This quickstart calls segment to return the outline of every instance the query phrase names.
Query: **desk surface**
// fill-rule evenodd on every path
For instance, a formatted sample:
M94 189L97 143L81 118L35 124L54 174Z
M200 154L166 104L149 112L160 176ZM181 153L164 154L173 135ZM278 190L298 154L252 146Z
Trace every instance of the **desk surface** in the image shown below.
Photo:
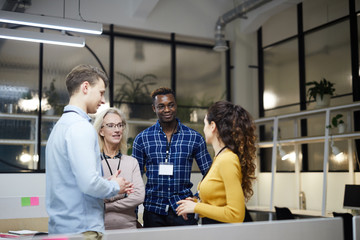
M288 239L297 240L343 240L343 227L341 219L337 218L313 218L309 219L276 221L269 221L242 223L226 224L213 224L198 226L166 227L160 228L151 228L124 230L111 230L105 231L104 238L108 240L117 240L121 239L134 240L147 240L151 239L162 240L168 240L170 235L172 240L183 240L189 238L196 239L219 240L217 239L236 240L240 238L243 240L264 239L271 240Z
M333 217L333 216L332 212L327 212L325 216L322 215L321 212L322 211L310 210L291 209L290 210L294 215L307 217ZM275 209L270 210L269 207L265 206L247 206L247 209L251 212L258 212L271 213L275 213Z

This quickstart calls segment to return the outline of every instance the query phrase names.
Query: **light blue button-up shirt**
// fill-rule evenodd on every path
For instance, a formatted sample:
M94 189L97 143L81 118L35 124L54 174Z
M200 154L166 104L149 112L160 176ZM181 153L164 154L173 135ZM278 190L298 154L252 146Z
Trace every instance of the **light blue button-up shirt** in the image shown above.
M116 182L103 179L102 174L98 137L96 131L90 122L90 118L84 111L77 107L69 105L65 107L63 115L55 125L49 137L46 148L46 206L49 217L49 229L49 234L80 233L87 231L91 231L104 232L104 204L103 199L111 197L117 194L120 189Z

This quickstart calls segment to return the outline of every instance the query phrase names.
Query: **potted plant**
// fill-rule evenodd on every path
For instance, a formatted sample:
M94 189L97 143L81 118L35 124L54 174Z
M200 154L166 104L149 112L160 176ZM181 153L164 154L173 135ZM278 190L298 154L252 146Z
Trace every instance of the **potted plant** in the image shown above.
M53 115L56 114L58 115L62 113L63 107L59 102L60 98L58 93L57 93L55 85L56 79L53 79L50 84L48 89L46 86L44 89L45 98L46 96L48 103L51 107L51 108L48 112L49 115Z
M312 98L315 100L318 107L325 107L329 105L331 96L333 96L335 91L334 84L324 78L318 82L314 81L306 83L307 86L313 86L308 89L307 94L310 102Z
M338 132L340 133L344 133L345 131L345 124L343 120L342 119L343 115L341 114L337 114L337 115L333 117L331 121L331 125L328 125L327 128L338 128Z
M150 95L151 93L149 87L156 84L157 77L153 74L146 74L141 77L131 77L123 73L117 72L117 75L125 79L125 83L122 84L120 88L116 92L114 100L121 104L124 103L129 105L131 109L130 118L150 118L154 116L151 106L152 100Z

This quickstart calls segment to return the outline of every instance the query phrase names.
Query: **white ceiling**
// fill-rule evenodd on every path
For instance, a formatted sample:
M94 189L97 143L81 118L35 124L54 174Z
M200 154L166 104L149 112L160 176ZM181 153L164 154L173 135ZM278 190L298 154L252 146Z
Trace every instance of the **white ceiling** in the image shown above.
M77 0L32 0L30 7L26 8L25 13L69 18L81 20L81 16L84 20L99 22L105 24L112 24L124 27L168 33L172 32L184 35L207 38L213 38L214 32L215 24L219 17L245 1L243 0ZM236 24L229 22L226 37L232 41L232 26L240 27L243 33L250 33L255 31L272 15L302 1L300 0L272 0L271 2L247 14L248 19L239 19ZM0 6L2 6L6 0L0 0Z

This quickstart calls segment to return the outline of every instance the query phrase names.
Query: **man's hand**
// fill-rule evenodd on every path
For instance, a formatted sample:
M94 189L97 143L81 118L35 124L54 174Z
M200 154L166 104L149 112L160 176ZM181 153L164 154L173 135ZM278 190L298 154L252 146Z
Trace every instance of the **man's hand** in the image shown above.
M110 177L109 176L109 180L111 180L117 182L120 188L119 194L125 193L129 194L133 193L133 183L126 181L125 178L121 177L118 177L119 173L120 175L121 170L118 170L115 174Z

